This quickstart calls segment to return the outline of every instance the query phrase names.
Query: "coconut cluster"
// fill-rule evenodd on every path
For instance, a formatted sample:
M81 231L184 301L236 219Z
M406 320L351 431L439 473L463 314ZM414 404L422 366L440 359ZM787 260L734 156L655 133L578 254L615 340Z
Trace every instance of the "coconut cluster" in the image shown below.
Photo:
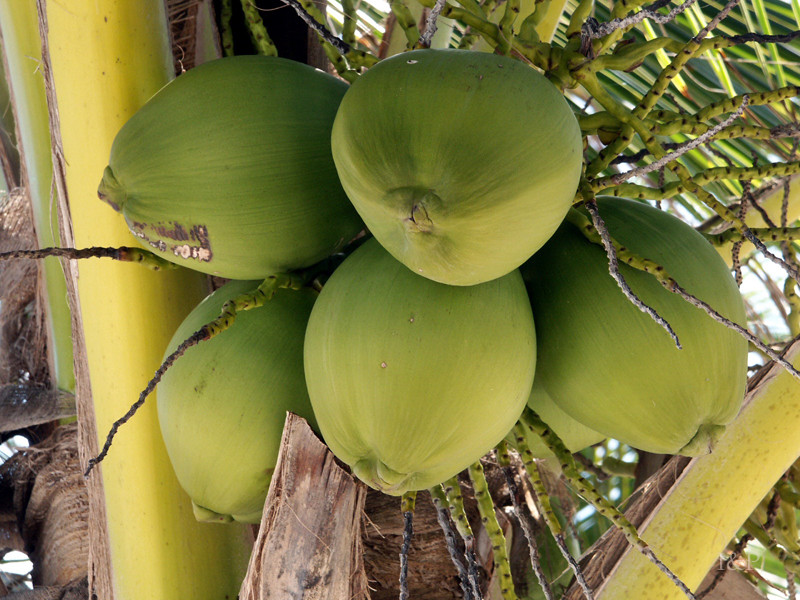
M202 520L258 522L275 460L285 411L294 411L314 425L337 457L368 485L393 495L432 487L468 467L507 436L527 404L576 451L607 436L652 452L696 454L707 452L738 410L744 393L746 342L670 292L649 275L623 265L622 272L636 294L668 320L684 344L680 351L655 323L629 303L608 274L605 251L564 219L573 204L582 168L582 140L577 120L560 90L531 67L509 58L471 51L419 49L379 62L348 88L323 73L273 57L226 58L194 69L163 89L120 131L100 188L101 197L122 213L142 243L180 264L236 279L302 269L343 249L366 223L367 240L347 245L347 255L318 292L282 289L260 308L239 315L227 332L190 350L164 375L158 399L162 432L175 470ZM676 218L639 202L604 198L598 203L611 235L635 253L660 263L688 290L734 322L745 324L743 302L723 260L692 228ZM175 334L166 355L203 324L214 319L224 303L257 286L253 281L230 283L203 302ZM152 166L171 154L177 144L182 155L168 175ZM211 101L217 105L198 109L200 118L177 120L173 112ZM174 136L152 128L165 121L176 125ZM532 440L537 456L547 456L546 448Z

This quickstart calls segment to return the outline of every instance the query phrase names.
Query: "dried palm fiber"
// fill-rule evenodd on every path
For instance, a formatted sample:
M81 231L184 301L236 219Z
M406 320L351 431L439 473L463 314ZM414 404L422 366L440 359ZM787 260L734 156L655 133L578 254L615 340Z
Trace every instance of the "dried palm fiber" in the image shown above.
M197 52L203 50L198 47L197 40L198 36L202 36L201 30L204 25L203 20L208 18L214 13L209 0L166 0L166 6L167 16L170 26L173 59L176 75L194 67L198 62Z
M47 352L42 303L39 296L39 267L35 261L9 261L0 265L0 384L15 383L25 381L48 382ZM26 194L22 188L17 188L0 197L0 251L34 249L36 245L29 202Z
M456 570L446 548L445 539L428 491L420 491L417 496L413 519L413 534L409 557L409 596L417 600L453 600L463 598ZM370 489L367 493L362 529L362 544L364 548L364 565L369 584L371 600L395 600L398 596L399 562L397 557L403 538L403 517L398 499ZM467 516L475 536L475 551L480 570L481 586L485 594L493 569L493 555L490 541L481 522L480 516L470 484L461 485ZM517 521L504 518L506 514L501 507L498 516L507 538L516 551L511 554L512 572L519 574L525 573L529 563L526 543ZM493 499L498 507L511 506L503 472L492 462L484 462L485 471ZM459 551L463 553L463 542L457 534L456 541ZM525 578L520 576L516 581L523 583Z
M78 456L77 424L59 426L51 436L39 444L18 452L0 467L0 492L12 488L14 506L25 548L34 565L33 574L34 585L62 587L87 575L88 555L88 498Z
M83 577L63 587L52 586L43 588L27 589L12 593L6 596L2 595L2 587L0 587L0 597L4 600L86 600L88 597L88 587L87 578Z

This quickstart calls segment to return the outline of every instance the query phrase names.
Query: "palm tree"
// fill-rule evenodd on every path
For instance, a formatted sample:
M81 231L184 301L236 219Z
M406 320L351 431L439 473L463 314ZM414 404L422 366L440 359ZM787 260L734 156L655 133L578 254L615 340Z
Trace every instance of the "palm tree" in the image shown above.
M796 565L797 458L800 453L796 381L769 361L785 347L793 361L798 327L795 282L788 274L796 263L793 224L800 215L797 159L800 7L777 0L748 0L730 8L714 1L664 18L671 6L656 2L642 21L618 23L604 31L602 25L640 11L642 3L543 2L526 28L525 7L512 25L516 2L392 2L391 11L377 3L332 2L326 19L318 15L325 53L342 76L352 80L390 46L385 38L415 40L429 25L430 10L441 10L439 44L466 47L477 45L519 58L548 73L571 102L585 135L587 175L579 200L591 203L595 193L638 196L682 217L716 242L742 281L750 309L750 328L763 343L753 351L754 372L747 407L723 442L725 450L700 459L667 461L632 505L628 515L651 546L683 580L695 589L728 543L726 567L761 544L766 569L791 596ZM38 1L39 13L24 17L43 26L48 47L37 72L51 112L57 103L61 121L49 142L64 245L126 244L128 232L111 214L94 209L93 193L112 138L126 117L171 76L173 55L180 70L191 66L191 56L213 57L215 32L208 2L174 2L171 9L175 46L170 49L159 2L94 12L94 1L66 14L58 3ZM253 541L244 527L210 530L195 524L166 461L152 411L138 414L115 444L102 480L95 474L89 480L92 589L102 598L139 597L145 587L159 598L237 594ZM79 291L73 266L67 270L72 303L82 463L97 453L97 439L135 398L159 362L161 348L180 318L203 293L204 281L190 274L143 273L134 266L81 264ZM680 593L657 570L609 533L584 555L583 568L593 589L605 581L601 597ZM652 457L613 441L582 452L584 473L616 502L631 496L633 463L638 461L637 480L643 480L667 457ZM285 10L258 12L219 1L222 49L249 53L271 36L282 52ZM603 519L553 476L548 488L575 529L573 552L584 551L606 528ZM508 517L504 526L512 547L512 568L520 594L538 598L520 522ZM538 533L546 576L564 591L571 576L547 533ZM342 482L340 515L359 514L364 502L375 511L376 496ZM246 597L268 597L258 585L274 555L252 554ZM436 597L459 597L454 573L430 569L436 574L422 585ZM367 572L394 596L393 576L376 575L387 558L372 546L366 549ZM352 549L339 565L356 590L363 594L363 567ZM500 471L489 475L496 504L510 506L513 500ZM441 537L427 529L437 514L417 512L418 529L437 539L435 554L449 561ZM272 548L288 521L261 530L256 549ZM747 226L770 242L774 258L752 251ZM690 527L711 515L716 520L713 540ZM5 15L1 25L5 42L22 27ZM399 510L389 530L396 542L402 537ZM491 551L478 556L490 576L493 571ZM295 46L306 46L307 31L289 35ZM332 38L344 40L352 49L341 57ZM270 507L293 498L288 485ZM684 53L692 58L672 73L667 65L679 62ZM687 550L674 531L685 531L692 544ZM166 551L177 544L193 547L187 554ZM292 448L304 449L311 443L300 434ZM656 163L666 153L685 150L678 158ZM613 176L651 164L625 180ZM652 97L655 106L635 109L644 97ZM352 536L347 543L359 549L363 537ZM191 21L205 25L193 32L184 26ZM686 516L700 504L709 511ZM718 133L713 126L734 116ZM706 485L723 491L703 495ZM477 508L467 503L476 526Z

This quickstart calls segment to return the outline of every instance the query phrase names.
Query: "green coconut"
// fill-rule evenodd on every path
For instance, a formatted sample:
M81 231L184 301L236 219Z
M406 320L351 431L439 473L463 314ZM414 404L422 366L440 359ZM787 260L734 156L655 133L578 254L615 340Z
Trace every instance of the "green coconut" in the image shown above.
M160 90L119 131L112 146L109 162L98 189L99 197L123 214L131 231L145 247L174 262L203 272L234 279L259 279L269 274L308 266L334 253L357 234L363 225L341 188L331 156L330 137L335 114L348 85L305 64L275 57L237 56L209 62L188 71Z
M607 436L584 425L567 414L549 396L539 381L539 377L535 377L527 403L552 430L561 440L570 452L575 453L604 440ZM555 456L537 434L526 428L526 440L532 454L536 458L551 458ZM506 438L513 446L516 442L512 433Z
M569 208L576 192L582 165L582 142L578 122L562 94L550 81L528 66L511 58L473 51L428 49L404 53L378 63L351 85L339 108L332 131L332 154L344 189L371 232L393 256L421 276L452 285L473 285L505 275L523 263L553 234Z
M407 491L425 489L450 478L480 458L506 435L522 413L531 387L535 362L535 332L530 307L519 271L471 288L443 285L412 273L372 239L347 258L324 286L310 318L305 341L305 374L312 406L324 440L338 458L349 465L361 481L388 494L400 495Z
M156 392L160 426L168 454L180 484L192 500L196 517L202 521L235 521L259 523L271 476L275 467L287 410L300 415L316 426L305 386L303 370L303 339L308 319L317 294L309 289L299 290L278 290L274 297L262 307L240 313L231 327L215 337L190 348L165 374ZM257 288L258 282L230 282L209 296L190 313L173 336L165 355L172 353L180 343L205 324L217 317L225 301Z
M628 300L608 273L607 257L602 246L589 242L573 225L565 222L551 240L522 267L537 324L538 352L537 379L560 408L586 426L635 447L651 452L690 455L706 454L737 413L743 400L747 371L747 343L739 334L712 319L703 311L662 287L653 276L621 263L620 270L635 294L668 321L678 336L684 349L679 349L663 329ZM616 198L601 198L597 205L611 235L635 254L658 262L687 291L704 301L724 316L741 325L746 324L745 308L737 286L722 258L700 234L676 217L642 203Z

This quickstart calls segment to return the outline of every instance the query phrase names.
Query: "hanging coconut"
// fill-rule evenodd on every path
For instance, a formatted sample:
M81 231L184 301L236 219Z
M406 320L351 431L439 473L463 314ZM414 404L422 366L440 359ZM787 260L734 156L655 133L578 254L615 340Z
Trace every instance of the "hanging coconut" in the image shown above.
M522 267L537 324L538 351L537 380L561 409L585 425L634 447L657 453L695 455L706 453L737 413L743 399L747 370L747 342L739 335L661 286L653 276L621 263L620 270L635 294L670 323L684 348L679 350L662 328L625 298L608 271L608 261L603 247L587 240L574 225L565 222L551 240ZM670 214L641 203L617 198L599 199L599 210L612 237L637 255L658 262L682 287L740 326L746 324L744 304L727 266L711 245L691 227Z
M191 498L197 519L201 521L239 521L249 523L259 522L272 473L276 463L286 412L293 412L315 424L304 381L302 349L305 329L316 295L315 291L281 289L263 307L239 313L231 328L189 349L165 374L157 390L158 415L164 442L179 483ZM258 287L258 282L237 281L220 288L194 309L174 334L166 353L171 354L184 339L218 316L224 302Z
M527 403L562 441L569 451L576 453L603 440L608 437L592 429L577 421L566 413L552 400L536 377ZM551 458L555 456L537 434L526 428L526 440L532 455L536 458ZM506 438L511 445L516 445L513 433Z
M524 286L518 271L479 286L457 287L437 283L410 272L372 239L347 258L326 283L311 315L305 341L305 374L312 406L324 440L339 459L348 464L363 482L388 494L400 495L407 491L426 489L453 476L484 455L506 435L523 411L531 386L535 361L535 330Z
M363 227L340 185L331 156L330 141L332 122L348 85L307 65L276 57L238 56L212 61L192 69L164 87L125 123L113 142L110 158L98 190L100 197L123 214L129 227L144 246L171 261L202 272L234 279L259 279L269 274L308 266L336 252Z
M582 167L582 145L579 125L564 97L551 82L527 65L507 57L472 51L427 49L404 53L378 63L352 84L339 107L332 133L333 157L344 189L375 238L395 257L419 275L451 285L472 285L503 276L523 263L552 235L573 201Z

